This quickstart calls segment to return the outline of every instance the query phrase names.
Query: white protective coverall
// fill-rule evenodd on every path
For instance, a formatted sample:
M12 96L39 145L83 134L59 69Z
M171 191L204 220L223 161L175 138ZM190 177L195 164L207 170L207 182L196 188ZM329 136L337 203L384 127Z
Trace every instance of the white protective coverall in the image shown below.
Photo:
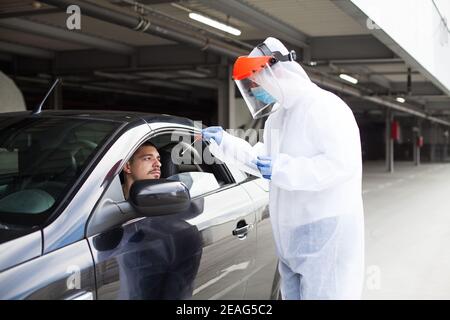
M239 160L251 154L253 158L260 155L272 157L272 174L270 182L270 216L279 259L279 270L281 277L281 291L283 299L360 299L362 291L364 274L364 223L361 185L362 173L361 148L359 130L351 110L339 97L315 85L296 61L277 62L272 68L282 90L283 98L277 96L278 90L272 90L270 82L264 87L272 96L283 103L265 122L264 143L259 143L253 147L244 140L235 137L224 131L220 149L226 156ZM288 54L286 47L276 38L266 38L265 43L271 51L279 51L284 55ZM249 56L261 56L261 52L256 47Z

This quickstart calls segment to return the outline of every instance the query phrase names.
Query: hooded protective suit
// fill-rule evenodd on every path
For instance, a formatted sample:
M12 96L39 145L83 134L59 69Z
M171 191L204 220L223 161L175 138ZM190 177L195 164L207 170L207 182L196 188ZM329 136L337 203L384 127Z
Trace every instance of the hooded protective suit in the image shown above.
M280 260L281 292L284 299L360 299L362 290L364 273L364 229L361 184L362 166L359 130L351 110L341 99L332 93L324 90L312 83L303 68L295 61L277 62L272 68L279 84L268 81L262 85L268 93L282 103L276 112L270 114L265 124L264 143L259 143L253 147L245 141L224 132L220 146L221 151L226 155L243 161L263 155L272 157L272 174L270 184L270 213L275 242ZM289 54L286 48L278 39L268 38L264 42L271 51L279 51L284 55ZM261 52L256 47L248 56L261 56ZM283 97L277 96L281 87Z

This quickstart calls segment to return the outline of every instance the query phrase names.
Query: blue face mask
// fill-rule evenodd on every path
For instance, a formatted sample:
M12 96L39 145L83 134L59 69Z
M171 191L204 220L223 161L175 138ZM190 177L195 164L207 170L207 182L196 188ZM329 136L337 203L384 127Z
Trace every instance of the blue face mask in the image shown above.
M251 88L252 93L255 98L260 101L266 104L271 104L276 102L276 99L271 96L267 91L260 87L255 87L257 88Z

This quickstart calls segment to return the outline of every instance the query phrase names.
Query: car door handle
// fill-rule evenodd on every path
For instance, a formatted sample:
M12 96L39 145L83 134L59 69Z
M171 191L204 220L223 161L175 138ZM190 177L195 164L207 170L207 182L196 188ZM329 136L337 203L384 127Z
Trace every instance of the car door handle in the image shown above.
M245 239L248 233L253 227L252 223L251 225L247 224L245 226L239 227L238 227L232 231L232 234L240 239Z
M67 300L94 300L93 293L89 291L88 292L84 291L77 294L66 299Z

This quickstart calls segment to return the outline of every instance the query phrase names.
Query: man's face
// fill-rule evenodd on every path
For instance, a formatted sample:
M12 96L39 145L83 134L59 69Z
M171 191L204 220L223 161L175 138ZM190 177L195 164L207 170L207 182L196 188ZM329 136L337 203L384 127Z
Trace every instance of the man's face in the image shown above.
M141 146L135 153L130 161L128 161L124 168L125 172L131 175L133 181L141 180L146 179L159 179L161 174L160 168L161 166L160 160L160 156L156 148L149 146Z

